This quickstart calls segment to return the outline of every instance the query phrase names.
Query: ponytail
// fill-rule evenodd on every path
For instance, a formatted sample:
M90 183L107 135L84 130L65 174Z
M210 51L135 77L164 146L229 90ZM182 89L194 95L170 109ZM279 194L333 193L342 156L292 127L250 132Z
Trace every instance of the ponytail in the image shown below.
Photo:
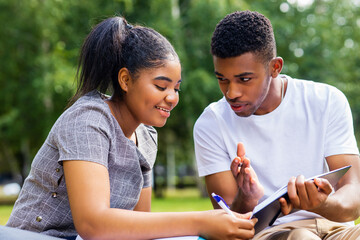
M76 93L70 101L70 106L79 98L87 93L97 89L99 91L104 93L111 89L113 96L121 99L124 94L118 82L118 73L121 68L127 68L131 74L135 75L140 69L147 68L153 68L162 66L165 60L172 56L178 59L177 54L167 39L153 29L139 26L132 27L123 17L113 17L107 19L96 25L87 37L84 42L81 50L77 72L77 76L78 84Z

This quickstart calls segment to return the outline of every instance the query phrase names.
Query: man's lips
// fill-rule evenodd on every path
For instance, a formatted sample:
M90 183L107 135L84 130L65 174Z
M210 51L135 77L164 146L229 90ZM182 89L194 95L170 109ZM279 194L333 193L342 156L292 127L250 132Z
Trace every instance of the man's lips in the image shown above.
M233 111L238 112L243 110L247 105L248 104L230 104L231 107Z

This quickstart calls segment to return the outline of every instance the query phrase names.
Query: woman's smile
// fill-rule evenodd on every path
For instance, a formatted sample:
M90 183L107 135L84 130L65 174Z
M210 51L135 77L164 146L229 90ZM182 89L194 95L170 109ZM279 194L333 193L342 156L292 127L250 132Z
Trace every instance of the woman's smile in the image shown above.
M170 117L170 111L172 110L163 107L155 106L156 109L160 112L161 116L166 117L166 118Z

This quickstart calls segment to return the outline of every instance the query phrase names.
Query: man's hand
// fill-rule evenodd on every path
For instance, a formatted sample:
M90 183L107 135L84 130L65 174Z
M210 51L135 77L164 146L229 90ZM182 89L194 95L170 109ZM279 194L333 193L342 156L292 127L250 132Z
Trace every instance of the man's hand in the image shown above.
M237 195L236 200L249 205L247 210L251 211L253 207L255 207L258 201L264 194L264 189L262 185L261 185L253 168L251 167L249 159L245 157L245 149L243 143L238 143L237 150L237 157L232 161L231 166L231 171L233 175L236 180L239 190Z
M333 190L331 184L325 179L320 178L316 178L313 180L305 181L305 177L301 175L297 177L298 178L293 177L289 180L288 185L288 195L289 199L287 202L285 198L280 198L280 203L282 212L285 216L290 213L292 209L297 209L306 210L314 212L324 204L327 199L329 195Z

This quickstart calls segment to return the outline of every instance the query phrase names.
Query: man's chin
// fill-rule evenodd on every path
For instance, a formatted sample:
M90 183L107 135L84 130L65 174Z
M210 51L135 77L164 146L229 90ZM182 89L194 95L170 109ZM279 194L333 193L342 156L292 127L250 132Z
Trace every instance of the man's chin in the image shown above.
M252 115L252 113L240 112L236 112L234 111L235 114L240 117L248 117Z

